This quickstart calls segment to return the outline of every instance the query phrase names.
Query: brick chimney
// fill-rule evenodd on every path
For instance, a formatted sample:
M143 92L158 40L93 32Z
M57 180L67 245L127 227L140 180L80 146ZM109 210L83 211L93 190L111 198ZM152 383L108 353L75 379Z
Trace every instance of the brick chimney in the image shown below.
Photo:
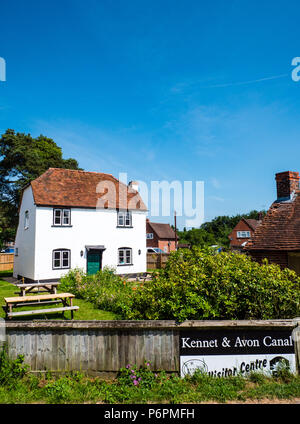
M299 184L299 173L297 172L286 171L286 172L277 173L275 177L277 186L277 200L287 200L291 199L294 192L299 190L300 189Z

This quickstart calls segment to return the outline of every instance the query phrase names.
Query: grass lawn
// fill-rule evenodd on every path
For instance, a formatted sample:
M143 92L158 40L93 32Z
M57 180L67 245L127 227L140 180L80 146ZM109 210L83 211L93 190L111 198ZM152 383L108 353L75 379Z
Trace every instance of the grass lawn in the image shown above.
M79 403L131 404L164 403L169 404L198 403L207 402L224 403L246 402L253 403L275 403L284 401L294 403L299 403L300 397L300 376L286 376L281 378L264 377L258 374L251 375L247 378L240 377L216 378L205 376L191 377L183 379L175 375L167 376L164 372L156 374L147 372L147 376L142 378L137 386L133 385L132 380L121 375L111 381L102 379L98 377L89 378L78 372L57 378L50 374L41 376L29 374L19 378L8 378L0 384L0 403L44 403L57 404L62 403L66 404Z
M98 309L94 307L91 303L84 300L74 298L73 303L75 306L79 306L79 310L74 312L74 319L79 320L113 320L118 318L115 314L111 312ZM0 317L5 319L5 313L2 308L5 304L4 298L17 296L16 291L17 291L16 287L12 284L5 281L2 278L8 277L12 275L12 273L8 271L0 271ZM12 320L22 320L45 319L63 319L62 313L54 313L50 314L43 314L39 315L16 317ZM20 307L14 310L17 311L23 311L27 310L38 309L38 307L34 306L29 306L27 307ZM71 312L65 312L64 319L71 319ZM50 305L40 307L42 309L46 307L47 309L56 306Z

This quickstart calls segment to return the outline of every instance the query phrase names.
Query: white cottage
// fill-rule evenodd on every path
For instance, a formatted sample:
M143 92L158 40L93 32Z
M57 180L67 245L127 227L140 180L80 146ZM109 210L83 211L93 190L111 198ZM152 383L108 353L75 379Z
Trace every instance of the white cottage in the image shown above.
M19 214L19 223L15 243L14 277L19 278L23 277L28 281L56 281L71 268L79 267L91 275L106 266L114 267L119 274L146 272L146 219L147 209L137 190L137 183L131 183L127 186L109 174L54 168L50 168L43 174L24 189Z

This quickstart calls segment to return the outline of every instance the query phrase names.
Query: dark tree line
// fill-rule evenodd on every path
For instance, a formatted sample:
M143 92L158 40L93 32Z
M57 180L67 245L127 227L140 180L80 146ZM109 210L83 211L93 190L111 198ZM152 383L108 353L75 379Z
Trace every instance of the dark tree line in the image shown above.
M200 246L200 247L216 245L224 247L229 247L229 240L228 236L236 225L242 218L251 219L259 219L260 215L264 216L266 212L264 211L259 212L259 211L254 210L246 214L238 214L234 216L219 216L215 217L212 221L202 224L200 228L194 228L189 230L183 229L183 231L178 231L178 237L179 243L188 244L192 246Z

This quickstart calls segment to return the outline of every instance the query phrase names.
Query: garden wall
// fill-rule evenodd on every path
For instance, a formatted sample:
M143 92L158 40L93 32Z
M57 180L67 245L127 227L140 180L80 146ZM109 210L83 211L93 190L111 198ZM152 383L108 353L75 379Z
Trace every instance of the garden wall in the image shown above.
M265 331L269 329L288 330L293 331L295 343L297 347L298 372L299 371L300 337L300 319L296 320L244 321L186 321L180 325L173 321L53 321L55 320L6 322L6 332L9 355L13 359L20 354L24 355L26 363L30 365L31 371L36 372L42 371L63 372L74 370L86 372L92 375L113 375L122 367L131 364L144 365L144 360L151 361L154 370L163 369L168 372L179 372L179 331L183 329L196 330L205 330L252 329Z

